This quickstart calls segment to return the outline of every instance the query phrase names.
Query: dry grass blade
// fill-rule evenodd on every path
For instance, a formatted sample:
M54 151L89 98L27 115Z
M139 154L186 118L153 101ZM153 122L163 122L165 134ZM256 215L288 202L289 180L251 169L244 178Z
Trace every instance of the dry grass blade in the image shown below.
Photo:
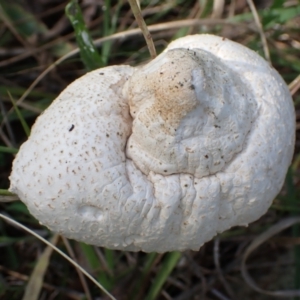
M221 282L226 291L231 298L232 300L235 299L236 299L236 297L232 289L228 283L223 275L220 265L219 260L220 255L219 254L219 239L217 236L214 241L214 261L216 269L219 279Z
M52 252L53 252L53 248L49 246L47 246L42 254L39 258L37 263L31 275L25 290L24 296L23 296L22 300L34 300L39 299L39 295L43 286L43 282L44 276L47 270ZM54 245L58 242L59 238L59 234L55 234L50 240L50 242Z
M32 52L32 48L28 42L22 38L18 32L16 31L14 26L10 21L8 17L6 15L0 3L0 18L4 23L14 35L19 42L24 45L24 46L31 54L35 56L36 60L37 58L37 56Z
M14 148L14 146L10 140L3 131L1 127L0 130L0 137L4 143L7 147Z
M210 17L215 18L219 18L221 17L224 10L225 0L214 0L213 5L213 9L212 16Z
M265 56L265 57L268 61L271 64L270 54L266 38L260 19L254 4L252 0L247 0L247 2L253 15L254 19L258 29L261 39Z
M23 129L25 132L27 136L28 138L30 134L30 129L27 123L19 109L16 103L15 102L15 101L9 91L7 92L15 110L22 125Z
M43 284L42 285L45 290L51 291L56 290L60 290L67 299L77 300L81 300L83 297L83 295L82 294L75 291L69 290L65 290L59 287L43 282ZM8 274L11 278L22 281L27 281L29 280L29 276L23 274L18 272L13 271L1 265L0 266L1 275Z
M179 28L185 27L207 25L227 25L236 26L236 23L221 19L206 19L198 20L194 19L185 20L175 21L158 24L148 26L149 31L152 32L160 31ZM74 49L74 50L63 56L52 64L38 76L16 103L19 106L24 100L42 79L52 70L57 66L66 60L74 56L80 52L79 48ZM141 34L140 29L133 29L113 34L109 36L97 39L94 42L95 46L99 47L105 42L120 39L125 39L136 35ZM247 28L249 27L247 25L239 24L239 26L243 26Z
M19 200L18 196L14 195L12 196L6 195L8 196L4 195L0 195L0 202L11 202Z
M91 294L89 290L88 285L85 279L85 278L80 270L76 268L76 270L80 279L82 285L86 296L87 300L92 300ZM63 236L61 237L71 258L75 261L76 261L75 253L74 252L68 240L68 239Z
M278 233L293 225L300 223L300 217L292 217L285 219L272 226L266 231L255 238L252 242L246 249L242 257L241 270L244 279L249 286L256 291L263 294L275 297L300 297L300 290L286 290L270 291L262 289L257 286L255 282L249 274L247 269L246 262L251 253L257 249L260 245Z
M154 59L156 56L156 50L153 42L152 37L146 24L143 17L140 9L138 5L136 0L129 0L129 3L131 7L131 9L140 28L143 33L145 39L150 53L152 59Z
M0 217L13 225L22 229L34 236L43 242L47 245L52 248L74 266L78 269L86 276L101 290L112 300L116 300L116 298L112 295L84 269L67 255L58 248L42 237L36 233L25 226L14 220L0 213Z
M212 293L217 299L222 300L232 300L230 299L225 296L219 291L216 289L212 289L211 291Z
M10 192L6 189L0 189L0 202L10 202L14 201L19 200L18 196ZM1 151L1 146L0 149Z
M9 136L10 140L12 143L12 144L16 145L16 141L14 132L13 131L10 123L7 116L7 111L3 102L4 101L0 101L0 110L3 117L3 122L2 122L6 129Z
M300 89L300 73L289 85L289 89L292 96Z

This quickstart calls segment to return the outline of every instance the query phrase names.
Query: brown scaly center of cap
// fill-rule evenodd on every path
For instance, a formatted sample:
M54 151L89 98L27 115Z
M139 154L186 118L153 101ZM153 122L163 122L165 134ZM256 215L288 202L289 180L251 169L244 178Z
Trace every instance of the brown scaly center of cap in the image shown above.
M192 51L187 55L186 50L177 49L176 51L170 51L167 60L164 56L160 61L152 61L144 69L140 69L136 78L132 78L131 82L139 82L138 88L131 86L129 88L130 95L129 100L131 108L131 112L134 116L136 111L140 109L140 105L144 105L146 98L148 103L144 108L144 112L137 117L145 123L153 123L159 116L163 120L161 129L170 134L178 127L182 119L191 111L195 109L198 103L194 89L192 71L194 68L199 67L199 63L197 57L193 55Z
M245 139L251 128L251 124L256 107L251 91L247 91L246 87L237 74L221 62L217 57L203 50L175 49L164 53L143 67L137 70L129 80L124 89L124 95L128 100L133 121L132 134L128 140L126 153L146 175L151 171L164 175L183 173L192 174L199 178L221 171L243 147Z

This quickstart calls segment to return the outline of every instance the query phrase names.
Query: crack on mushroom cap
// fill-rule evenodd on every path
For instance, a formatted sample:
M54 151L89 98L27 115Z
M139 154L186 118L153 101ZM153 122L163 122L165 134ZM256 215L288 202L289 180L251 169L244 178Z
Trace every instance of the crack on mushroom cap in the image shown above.
M183 173L191 174L199 178L214 174L224 169L236 154L241 151L245 140L257 115L257 107L252 91L245 86L237 74L222 63L219 58L205 51L198 49L191 50L176 48L162 54L142 68L137 69L126 84L123 93L129 99L130 111L134 119L132 133L127 143L126 155L147 175L151 171L164 175Z

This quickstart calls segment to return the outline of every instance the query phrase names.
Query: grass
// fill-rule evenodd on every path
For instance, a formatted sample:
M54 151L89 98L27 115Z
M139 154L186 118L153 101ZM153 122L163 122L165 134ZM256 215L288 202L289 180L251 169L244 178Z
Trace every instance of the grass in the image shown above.
M162 254L129 253L104 249L59 238L40 225L29 213L25 205L20 202L11 202L15 197L7 192L12 161L20 146L24 142L35 119L68 84L89 70L102 66L117 64L137 65L150 59L148 49L142 35L136 30L137 24L128 2L107 0L97 3L57 2L35 1L34 4L21 0L13 2L0 1L0 102L1 106L0 149L0 201L0 212L22 223L39 235L55 243L57 247L71 256L117 299L235 299L270 299L271 296L252 290L240 274L240 265L247 250L247 245L275 224L287 218L299 216L299 141L297 137L295 156L282 191L267 214L247 228L235 228L220 235L218 248L215 240L207 243L197 252L172 253ZM209 32L224 36L246 45L264 56L266 52L261 33L266 38L272 64L289 84L300 74L299 53L300 49L299 30L300 1L256 1L262 31L257 30L260 25L254 20L253 13L246 4L233 5L234 1L226 1L224 8L214 6L212 1L141 1L141 11L151 33L157 52L161 52L169 41L187 34ZM40 299L96 299L100 297L107 299L97 286L77 273L72 265L43 243L9 222L0 218L0 299L7 299ZM291 228L276 236L270 238L252 252L246 263L250 274L257 284L267 290L300 290L300 271L299 226L294 223ZM300 94L298 85L293 95L298 116ZM300 299L295 296L286 299ZM233 293L228 293L228 285ZM81 52L75 50L78 45Z

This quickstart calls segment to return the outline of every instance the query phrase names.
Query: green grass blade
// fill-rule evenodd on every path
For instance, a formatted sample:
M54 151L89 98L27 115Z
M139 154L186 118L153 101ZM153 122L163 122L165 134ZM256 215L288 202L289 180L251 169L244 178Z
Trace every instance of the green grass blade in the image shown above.
M109 0L105 0L104 23L103 21L103 36L108 36L112 31L110 27L111 17L111 9L110 2ZM101 52L102 54L103 61L105 65L107 64L110 51L112 43L111 41L108 41L103 43Z
M6 189L0 189L0 203L3 202L7 203L18 200L18 196L10 192Z
M5 19L11 23L14 27L15 31L20 35L25 38L32 36L34 34L41 34L47 32L47 28L35 15L30 13L28 10L24 9L24 5L15 2L18 1L0 1L0 11L1 19Z
M24 130L27 136L27 138L30 134L30 129L23 116L15 102L9 91L8 90L8 94L15 110L21 123Z
M282 205L272 204L271 208L277 210L277 211L290 212L294 214L299 214L300 212L300 207L297 207L295 204L291 205ZM280 197L276 197L279 198L280 200Z
M95 275L97 279L105 289L110 290L113 286L113 281L108 274L103 271L98 257L93 246L85 244L86 243L80 243L80 247L84 255L85 256L90 267L95 273Z
M0 152L4 153L8 153L15 154L18 152L18 149L10 147L2 146L0 146Z
M99 260L94 250L93 246L85 244L86 243L79 243L81 250L86 258L87 262L88 262L89 266L92 270L98 269L100 267L99 262Z
M273 4L271 5L270 9L279 8L280 8L284 7L285 0L273 0Z
M104 36L108 36L113 34L117 31L116 30L118 23L121 8L122 8L123 1L122 0L118 0L118 2L116 6L114 12L111 8L111 1L109 0L105 0L105 10L104 10L102 34ZM107 65L111 51L112 41L107 41L102 43L101 51L102 59L104 65Z
M143 271L142 270L143 275L146 275L150 270L152 265L157 257L157 253L153 252L152 253L148 253L147 256L145 263L145 265Z
M103 62L93 43L90 35L84 22L83 15L77 0L71 0L66 7L65 11L67 16L71 23L74 29L78 46L80 50L80 54L83 62L88 70L92 70L103 66Z
M7 196L14 196L14 194L5 189L0 189L0 195Z
M105 247L104 252L106 261L108 266L111 271L114 269L115 265L115 261L114 252L113 250L107 249Z
M150 289L146 298L146 300L152 300L156 299L162 287L170 274L176 266L178 262L181 257L181 252L172 252L167 254L164 260L160 270L153 282L153 283Z
M129 298L129 299L136 300L140 297L139 291L143 285L143 283L149 275L149 273L151 270L151 268L156 259L158 254L154 252L147 254L143 269L142 268L141 274L137 279L135 285L134 289L133 289Z

